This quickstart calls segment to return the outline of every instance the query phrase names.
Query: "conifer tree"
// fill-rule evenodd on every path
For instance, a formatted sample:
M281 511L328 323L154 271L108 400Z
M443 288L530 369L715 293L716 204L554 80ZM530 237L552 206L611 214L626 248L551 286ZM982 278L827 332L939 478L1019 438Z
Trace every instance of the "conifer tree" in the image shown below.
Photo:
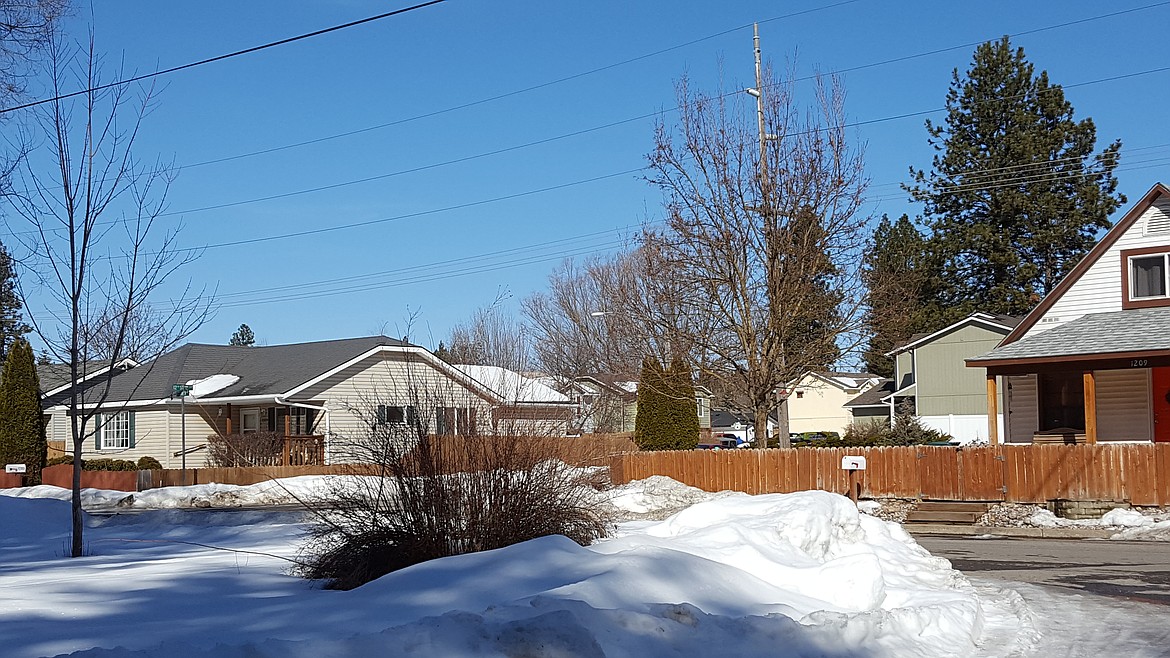
M887 377L893 377L893 359L884 355L916 332L925 330L935 319L927 316L931 306L923 302L936 294L937 281L928 278L934 266L926 237L922 235L906 214L894 221L884 214L874 232L866 254L862 274L867 290L867 325L870 335L863 355L868 372Z
M697 447L700 429L696 406L695 393L691 370L677 355L673 360L667 373L669 393L668 403L670 436L668 441L669 449L691 450Z
M40 404L39 381L34 361L33 350L27 341L19 338L10 348L0 376L0 463L12 463L25 464L30 481L40 483L40 472L45 463L47 446Z
M661 364L656 358L647 356L643 361L637 392L637 407L634 436L635 442L641 450L665 450L668 442L668 426L665 390L665 373Z
M251 347L255 345L255 337L253 332L247 324L241 324L237 331L233 333L228 345Z
M1111 226L1108 217L1124 201L1113 173L1118 163L1120 144L1117 140L1095 155L1096 131L1091 118L1078 121L1060 86L1051 84L1045 70L1036 75L1022 48L1013 48L1007 37L977 47L971 68L962 76L956 68L946 100L947 116L941 125L926 121L930 143L937 152L929 172L910 170L915 182L906 189L923 204L926 223L932 232L930 250L940 256L937 277L943 286L930 302L938 323L944 325L975 311L1020 315L1026 312L1069 271L1096 241L1098 232Z
M31 331L31 327L25 322L22 316L23 306L16 287L16 274L11 257L4 246L0 243L0 360L4 359L10 346L15 342Z

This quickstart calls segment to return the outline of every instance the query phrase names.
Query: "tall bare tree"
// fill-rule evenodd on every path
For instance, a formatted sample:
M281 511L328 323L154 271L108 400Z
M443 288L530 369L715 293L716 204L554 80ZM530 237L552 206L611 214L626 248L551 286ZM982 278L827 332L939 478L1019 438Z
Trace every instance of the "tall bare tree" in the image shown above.
M725 93L715 95L692 90L684 77L676 86L680 118L674 127L659 123L654 151L649 155L650 181L664 192L667 227L645 235L646 251L662 264L653 269L667 272L682 285L674 302L690 316L710 318L712 322L685 336L697 355L702 378L718 391L731 408L754 415L756 437L767 436L767 416L783 403L785 386L810 369L824 368L837 360L842 349L856 346L863 315L863 292L858 274L867 220L860 211L866 182L860 149L851 144L846 127L843 90L838 80L817 80L813 102L806 104L798 100L792 76L778 77L768 69L759 88L759 115ZM781 427L781 445L788 446L788 427Z
M72 387L68 401L73 449L73 515L71 555L83 554L83 528L80 503L81 458L84 442L95 434L95 418L108 397L117 364L132 350L138 319L148 316L155 333L148 352L137 356L146 361L168 350L200 326L210 313L211 302L189 284L164 289L165 282L198 254L175 247L178 228L159 225L173 171L165 162L138 160L133 152L143 121L155 99L154 88L101 87L100 64L91 35L87 45L74 45L58 33L48 44L50 91L55 97L80 87L86 93L39 107L29 133L42 138L17 172L25 193L8 195L9 206L32 226L24 245L28 254L23 260L37 285L21 285L26 307L33 292L39 305L50 307L45 316L32 315L32 326L54 359L68 365L73 383L104 369L104 373ZM147 300L165 292L170 299L151 308Z
M507 314L504 303L511 295L505 291L499 294L493 302L476 310L468 320L457 324L452 328L445 357L453 364L476 365L490 365L512 369L528 370L531 362L529 346L525 329Z
M537 364L555 377L570 378L589 373L604 373L636 379L644 357L652 356L664 363L670 362L673 352L691 353L688 337L699 332L705 317L690 315L690 307L677 303L683 289L671 272L652 269L663 266L659 259L651 259L647 248L636 247L611 255L591 257L582 262L566 261L550 274L548 292L534 294L523 301L522 308L534 336L533 347Z

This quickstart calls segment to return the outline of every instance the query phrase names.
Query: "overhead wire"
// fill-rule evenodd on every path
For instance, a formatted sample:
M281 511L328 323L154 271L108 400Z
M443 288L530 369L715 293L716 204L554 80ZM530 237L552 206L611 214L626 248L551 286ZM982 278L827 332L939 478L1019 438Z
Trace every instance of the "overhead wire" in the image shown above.
M292 149L365 133L437 116L546 88L650 58L733 33L748 28L752 24L745 24L655 51L599 67L519 89L396 120L293 143L181 165L182 168L193 168ZM916 59L976 46L987 41L980 40L849 67L827 71L825 75L831 75L858 71ZM1163 6L1170 5L1170 0L1112 12L1022 31L1006 35L1011 38L1044 32L1096 21ZM851 4L860 0L847 0L761 20L761 24L782 20ZM636 117L603 126L608 127L645 118ZM804 81L812 79L817 76L803 76L793 81Z
M12 112L133 83L220 61L296 42L407 13L442 3L447 0L429 0L418 4L368 17L263 44L149 73L118 80L84 89L24 103L6 108L0 108L0 115Z

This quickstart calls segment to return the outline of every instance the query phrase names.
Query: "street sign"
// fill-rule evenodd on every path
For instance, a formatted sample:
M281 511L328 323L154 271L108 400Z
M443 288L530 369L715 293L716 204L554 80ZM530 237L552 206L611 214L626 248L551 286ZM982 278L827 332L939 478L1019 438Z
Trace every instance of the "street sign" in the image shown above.
M22 474L27 472L27 468L26 464L6 464L5 472L11 474Z
M172 389L172 398L182 398L190 394L192 386L184 384L173 384Z
M842 459L842 463L841 468L845 470L866 470L866 458L863 456L844 456Z

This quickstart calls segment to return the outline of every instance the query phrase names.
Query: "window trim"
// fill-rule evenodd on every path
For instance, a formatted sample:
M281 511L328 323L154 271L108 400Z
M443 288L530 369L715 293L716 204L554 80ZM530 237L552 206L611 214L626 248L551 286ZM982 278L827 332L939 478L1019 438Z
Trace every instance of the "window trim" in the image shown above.
M1126 310L1170 306L1170 246L1151 247L1122 250L1120 254L1122 282L1122 309ZM1133 259L1152 256L1162 255L1166 262L1164 270L1167 279L1165 283L1167 295L1159 297L1132 298L1131 265Z
M246 408L241 410L240 430L240 434L255 433L259 433L261 428L261 410L257 407L252 408ZM255 417L255 427L251 429L248 428L246 419L250 416Z
M116 413L105 413L101 414L101 424L99 430L98 450L127 450L135 446L134 435L134 425L131 411L124 410ZM107 433L112 423L120 417L125 417L125 445L107 445Z

